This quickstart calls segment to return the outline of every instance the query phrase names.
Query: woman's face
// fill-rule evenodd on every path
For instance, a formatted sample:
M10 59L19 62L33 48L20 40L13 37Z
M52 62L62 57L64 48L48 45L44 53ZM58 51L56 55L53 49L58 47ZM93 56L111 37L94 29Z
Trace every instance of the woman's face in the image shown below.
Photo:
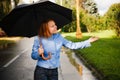
M50 34L53 34L57 33L57 27L54 21L53 22L52 20L48 22L48 26L49 28Z

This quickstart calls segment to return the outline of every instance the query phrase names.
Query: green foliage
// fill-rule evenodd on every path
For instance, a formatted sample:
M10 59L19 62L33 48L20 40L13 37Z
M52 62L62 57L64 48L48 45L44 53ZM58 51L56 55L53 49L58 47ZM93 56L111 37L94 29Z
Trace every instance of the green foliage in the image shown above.
M81 23L83 23L86 27L88 32L94 31L93 28L94 30L93 26L94 27L93 25L95 24L95 18L92 16L91 16L84 11L81 10L81 14L79 15L83 15L79 18L81 18Z
M105 16L107 17L105 18L107 18L120 21L120 3L116 3L118 4L113 4L109 9Z
M101 25L100 20L100 18L98 17L92 16L84 10L85 9L80 8L80 25L82 32L86 32L86 31L90 32L97 31L103 29L105 28L98 26ZM66 32L75 32L76 30L76 11L77 10L73 9L73 22L65 26L64 25L63 31Z
M120 37L120 3L116 4L113 4L109 9L107 13L106 13L104 18L105 18L108 28L109 27L116 30L116 34Z
M92 16L83 9L81 7L80 12L80 21L82 25L81 24L81 28L84 29L81 31L86 31L91 32L101 30L104 28L100 27L101 23L100 22L100 17Z
M10 3L11 5L10 0L1 0L0 3L0 20L6 15L10 12L11 8L11 7Z
M6 16L11 10L12 8L11 4L11 0L0 0L0 20ZM19 0L14 0L15 4L15 6L18 4Z
M64 26L62 29L63 32L75 32L76 30L76 11L77 10L73 9L72 14L73 21L69 24Z
M62 30L64 32L75 32L76 30L76 21L74 21L69 24L63 27Z

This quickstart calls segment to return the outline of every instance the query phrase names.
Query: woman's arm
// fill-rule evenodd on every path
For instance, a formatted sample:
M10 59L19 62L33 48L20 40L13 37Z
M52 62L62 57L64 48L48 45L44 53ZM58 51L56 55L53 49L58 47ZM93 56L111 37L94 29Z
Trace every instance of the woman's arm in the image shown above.
M74 42L67 40L66 39L62 37L63 46L64 46L71 49L81 49L91 46L91 42L94 42L95 41L99 39L96 37L92 37L87 40L79 42Z
M37 36L34 38L34 43L32 48L32 52L31 55L32 59L37 60L39 58L41 58L38 51L39 47L39 40Z

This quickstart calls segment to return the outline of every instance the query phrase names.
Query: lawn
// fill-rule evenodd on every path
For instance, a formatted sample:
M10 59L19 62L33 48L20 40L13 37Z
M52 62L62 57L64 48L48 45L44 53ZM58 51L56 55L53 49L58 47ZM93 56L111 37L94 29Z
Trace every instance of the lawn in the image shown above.
M120 38L116 38L114 32L115 31L111 31L107 30L105 31L101 31L93 33L83 33L83 38L81 39L76 39L75 37L75 33L62 33L64 37L75 42L80 41L86 40L87 39L91 36L97 36L101 38L97 41L98 42L92 43L92 46L88 48L82 49L77 50L78 54L82 55L83 58L84 56L84 60L85 58L87 62L88 61L90 65L92 65L95 69L99 71L104 75L103 77L104 79L102 80L120 80Z

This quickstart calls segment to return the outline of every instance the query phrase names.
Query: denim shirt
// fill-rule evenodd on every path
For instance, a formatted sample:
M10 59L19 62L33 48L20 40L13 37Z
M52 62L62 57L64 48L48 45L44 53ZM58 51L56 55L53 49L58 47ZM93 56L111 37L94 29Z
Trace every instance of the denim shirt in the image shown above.
M40 38L37 36L34 37L34 43L32 49L32 53L31 55L32 59L37 60L37 66L39 66L45 68L51 69L56 68L58 68L60 64L60 54L62 46L66 47L70 49L80 49L85 48L91 46L90 41L88 40L80 42L73 42L69 41L64 38L58 33L57 34L53 34L50 38L42 38L38 39ZM40 46L40 39L42 43L42 45L44 49L44 53L45 57L47 57L49 52L51 52L52 57L48 60L44 60L39 56L38 49Z

